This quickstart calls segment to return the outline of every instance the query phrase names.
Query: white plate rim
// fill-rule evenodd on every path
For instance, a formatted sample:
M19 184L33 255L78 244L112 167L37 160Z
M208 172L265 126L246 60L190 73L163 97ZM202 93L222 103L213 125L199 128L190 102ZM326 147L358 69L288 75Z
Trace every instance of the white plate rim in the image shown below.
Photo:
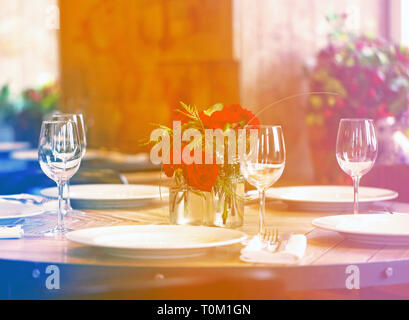
M12 159L28 161L38 161L38 150L36 149L28 149L24 148L26 149L16 149L11 150L11 154L10 156ZM97 154L99 154L97 150L89 149L91 150L87 150L85 155L82 161L95 160L100 159Z
M77 243L93 247L122 250L141 251L164 251L200 249L205 249L236 244L245 240L247 236L244 232L237 230L217 228L216 227L194 226L161 225L154 225L150 224L148 225L132 225L114 226L90 228L72 231L66 234L66 238L71 241ZM111 246L104 244L93 243L86 239L81 241L80 239L76 238L79 234L80 238L82 233L88 231L101 231L107 230L135 228L136 229L143 229L150 227L155 227L167 229L173 228L177 228L181 229L186 228L201 228L216 229L220 232L228 232L240 234L240 236L234 239L209 243L196 244L192 245L187 245L179 247L133 247L115 246Z
M365 236L381 237L394 238L403 237L409 239L409 233L405 234L401 234L379 233L360 231L352 231L344 229L340 229L324 223L318 221L325 218L334 217L354 217L354 214L349 214L347 215L338 215L328 216L317 218L312 220L312 225L321 229L325 230L332 231L344 234L358 236L360 235ZM400 215L398 214L381 213L379 214L357 214L360 216L370 216L372 217L376 215L389 216Z
M40 215L46 212L47 210L46 208L42 208L38 206L34 205L32 206L37 207L38 207L39 211L34 212L20 215L16 216L0 216L0 221L2 220L6 220L17 219L26 218L35 216ZM0 197L0 200L11 202L18 202L18 201L2 199Z
M0 142L0 153L6 153L10 152L21 151L26 149L30 147L30 144L27 142L18 141L16 142ZM8 145L11 147L7 148L3 147L6 145Z
M308 186L295 186L285 187L271 188L266 191L266 197L287 202L296 203L304 203L332 205L341 204L349 204L353 203L353 200L349 200L333 201L330 199L323 199L318 201L314 200L302 199L297 199L289 198L282 195L273 194L281 191L285 191L291 189L303 189L312 188L316 189L323 188L328 188L332 189L339 188L345 188L352 189L352 186L345 186L323 185L312 185ZM383 191L385 192L385 195L374 198L359 198L360 203L368 203L382 201L391 200L395 199L400 195L396 191L388 189L362 186L360 190L364 189L368 190L369 189Z
M166 191L167 187L162 187L163 192L158 192L157 194L147 195L136 195L131 197L125 198L85 198L81 197L81 198L70 195L70 200L77 201L84 201L107 202L116 201L121 202L125 201L146 200L165 198L169 196L169 192ZM115 188L117 187L121 188L134 187L145 188L143 187L154 188L161 188L158 186L153 185L131 184L77 184L70 186L70 190L79 186L80 187L98 188L102 186ZM57 198L48 191L55 191L57 187L51 187L47 188L44 188L39 191L41 195L46 197L53 198Z

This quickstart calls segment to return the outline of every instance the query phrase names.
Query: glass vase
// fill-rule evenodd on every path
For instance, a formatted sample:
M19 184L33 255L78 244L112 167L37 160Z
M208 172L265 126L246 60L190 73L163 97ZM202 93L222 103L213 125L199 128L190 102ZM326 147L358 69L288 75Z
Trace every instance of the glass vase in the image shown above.
M234 179L232 184L233 188L232 192L227 193L220 189L213 188L211 192L196 191L186 186L174 186L170 188L169 205L170 223L178 225L201 225L214 227L237 228L243 226L244 210L244 180L241 176L232 178Z

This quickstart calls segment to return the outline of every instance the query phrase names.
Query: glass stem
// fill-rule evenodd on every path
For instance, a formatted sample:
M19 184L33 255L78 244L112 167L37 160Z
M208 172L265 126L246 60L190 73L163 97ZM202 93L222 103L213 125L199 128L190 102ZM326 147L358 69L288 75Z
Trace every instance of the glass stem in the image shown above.
M56 185L58 185L58 208L57 227L57 231L61 231L64 229L63 222L63 202L64 200L63 195L64 187L64 183L60 182Z
M68 179L66 183L67 194L65 200L65 208L68 214L69 210L70 212L72 208L71 209L70 198L70 182Z
M353 177L354 195L354 214L358 214L359 210L359 199L358 195L359 187L360 177L356 176L357 177Z
M258 190L259 194L260 201L259 216L259 235L263 234L264 232L264 226L265 208L265 190Z

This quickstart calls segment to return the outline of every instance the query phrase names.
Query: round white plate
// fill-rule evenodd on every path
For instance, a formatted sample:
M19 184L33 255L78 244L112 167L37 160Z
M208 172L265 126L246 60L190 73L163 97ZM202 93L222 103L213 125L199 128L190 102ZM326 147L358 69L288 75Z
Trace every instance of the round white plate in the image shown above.
M38 150L36 149L31 149L27 150L23 150L17 151L12 152L10 157L13 159L29 161L38 161ZM94 160L99 158L99 153L95 150L87 150L85 156L83 160Z
M70 198L73 206L79 208L97 209L118 208L128 208L137 207L144 205L148 202L162 198L168 197L168 188L148 185L135 185L113 184L85 184L81 185L74 185L70 186ZM40 190L41 195L53 198L57 198L58 194L57 188L53 187Z
M29 143L25 142L1 142L0 145L0 153L12 152L13 151L25 149L29 147Z
M42 214L45 210L44 208L38 205L33 204L29 203L23 203L19 201L15 200L8 200L0 198L0 223L5 220L21 219L22 218L30 217Z
M267 190L266 195L267 197L283 201L287 203L292 207L297 209L318 211L329 210L338 210L342 211L351 210L353 206L353 187L347 186L297 186L291 187L271 188ZM359 202L362 209L374 202L394 199L398 197L398 193L392 190L368 187L359 187Z
M359 214L357 215L343 215L322 217L313 220L312 224L317 227L322 229L334 231L343 235L353 241L370 244L387 245L404 245L409 246L409 214Z
M90 246L102 248L106 253L117 256L133 258L147 258L151 259L180 258L200 255L204 253L210 248L235 244L245 240L247 235L240 231L227 229L198 226L151 225L132 225L128 226L120 226L93 228L70 232L65 236L71 241Z

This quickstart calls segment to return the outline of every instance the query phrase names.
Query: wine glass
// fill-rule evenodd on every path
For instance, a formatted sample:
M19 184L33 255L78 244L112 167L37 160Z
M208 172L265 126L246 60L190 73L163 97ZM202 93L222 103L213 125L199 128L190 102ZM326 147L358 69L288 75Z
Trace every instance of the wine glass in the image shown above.
M367 119L341 119L339 125L336 148L336 155L338 163L342 170L347 174L352 177L354 189L354 214L358 214L358 193L360 178L365 174L369 172L373 166L377 155L377 140L373 120Z
M50 234L62 234L69 230L64 227L63 220L63 188L65 183L78 171L81 161L82 154L78 134L78 128L74 121L71 120L67 121L43 121L40 134L38 152L38 157L41 169L48 177L56 182L58 189L58 212L57 226L46 233Z
M258 235L261 240L264 232L265 202L265 191L275 183L281 176L284 170L286 157L284 138L281 126L247 126L244 128L245 132L247 149L249 149L248 153L244 152L240 157L240 165L241 171L247 182L256 187L259 193L260 200L259 221L259 230Z
M76 124L78 129L78 133L81 149L82 158L85 156L87 144L85 127L84 123L83 114L73 114L56 113L49 115L48 120L57 121L66 121L73 120ZM64 187L66 187L65 208L66 213L75 214L83 214L82 211L75 210L71 207L70 198L70 183L68 179Z

